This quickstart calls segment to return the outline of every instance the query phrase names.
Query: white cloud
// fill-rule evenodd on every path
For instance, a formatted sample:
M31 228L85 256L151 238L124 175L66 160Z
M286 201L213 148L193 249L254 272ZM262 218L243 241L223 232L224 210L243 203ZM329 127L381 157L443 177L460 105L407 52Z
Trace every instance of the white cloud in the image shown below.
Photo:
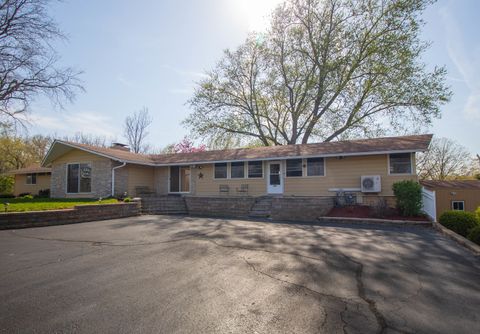
M70 135L77 132L81 132L87 134L92 134L98 136L103 136L110 138L115 136L116 130L112 125L112 121L110 117L103 116L93 112L85 112L71 113L59 112L60 113L51 116L41 115L33 115L28 119L32 124L34 126L42 129L42 132L51 133L56 133L60 135Z
M126 78L120 73L119 73L116 78L116 80L126 87L130 88L134 87L134 85L131 81Z
M169 70L181 76L188 77L193 78L191 79L198 78L205 78L209 76L205 73L197 71L193 71L180 69L169 65L165 64L161 66L161 67Z
M446 30L446 38L448 55L456 67L462 78L462 80L465 84L469 94L464 106L464 113L467 118L480 120L480 56L478 52L477 53L473 52L474 47L470 46L466 49L460 29L456 20L450 13L451 12L447 6L440 9L440 13Z

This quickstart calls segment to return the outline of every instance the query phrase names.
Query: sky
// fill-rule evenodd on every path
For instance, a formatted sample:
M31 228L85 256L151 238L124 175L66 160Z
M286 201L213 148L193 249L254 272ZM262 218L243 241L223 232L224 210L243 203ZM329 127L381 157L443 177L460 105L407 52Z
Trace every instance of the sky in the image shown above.
M83 1L66 0L52 4L51 14L69 39L55 46L61 58L61 63L84 71L81 76L86 92L78 95L75 101L61 109L55 108L45 99L39 98L31 106L29 134L54 134L58 137L79 132L104 136L108 139L123 142L122 128L125 117L146 106L153 118L148 141L155 147L160 148L180 140L189 133L180 123L191 111L186 103L192 95L195 84L221 58L224 49L232 49L241 44L251 30L259 31L266 27L269 13L282 0L197 0L125 1L121 0ZM437 136L450 138L465 146L473 153L480 153L480 23L478 18L480 0L439 0L424 13L425 26L421 38L432 43L423 60L429 67L446 66L448 73L448 83L454 94L450 103L442 107L442 118L434 121L429 131Z

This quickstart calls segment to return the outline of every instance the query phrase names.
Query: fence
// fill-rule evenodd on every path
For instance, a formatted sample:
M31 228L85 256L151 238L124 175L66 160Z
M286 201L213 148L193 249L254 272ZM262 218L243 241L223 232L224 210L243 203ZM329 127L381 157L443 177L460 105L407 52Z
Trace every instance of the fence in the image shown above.
M433 221L436 221L436 202L435 191L431 191L426 189L427 188L422 188L422 208L423 212L429 216Z

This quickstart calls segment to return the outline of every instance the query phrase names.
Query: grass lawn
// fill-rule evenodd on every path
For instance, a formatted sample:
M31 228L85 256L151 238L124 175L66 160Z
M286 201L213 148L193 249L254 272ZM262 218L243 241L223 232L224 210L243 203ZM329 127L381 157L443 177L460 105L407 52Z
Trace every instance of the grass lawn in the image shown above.
M0 213L5 211L5 207L4 203L9 203L7 208L8 212L16 212L33 211L50 210L71 208L77 205L88 204L110 204L119 202L115 199L105 199L100 202L98 199L66 199L44 198L35 198L31 199L17 198L0 198Z

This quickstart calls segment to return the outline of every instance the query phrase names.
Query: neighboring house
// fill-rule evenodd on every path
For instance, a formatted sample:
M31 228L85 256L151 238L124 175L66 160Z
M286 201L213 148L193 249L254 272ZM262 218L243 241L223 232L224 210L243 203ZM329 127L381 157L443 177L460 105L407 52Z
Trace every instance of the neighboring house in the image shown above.
M49 168L37 166L28 167L10 171L8 174L13 175L15 180L14 185L14 195L16 196L27 193L33 195L38 195L39 191L42 190L50 189L51 177L51 169Z
M180 194L184 196L202 196L221 197L274 195L279 196L307 196L334 197L339 190L356 193L358 202L370 204L380 197L386 198L390 203L394 203L392 184L401 180L417 180L415 165L415 153L428 148L432 135L407 136L321 143L221 150L188 153L149 155L131 153L124 145L116 144L109 148L104 148L55 140L41 165L52 167L51 197L103 197L126 193L130 196ZM361 176L369 176L364 181Z
M480 180L454 180L450 181L428 180L419 181L427 191L424 195L424 203L426 194L428 196L428 200L433 201L432 212L435 212L435 217L431 217L438 219L443 212L453 210L467 211L474 212L480 205Z

